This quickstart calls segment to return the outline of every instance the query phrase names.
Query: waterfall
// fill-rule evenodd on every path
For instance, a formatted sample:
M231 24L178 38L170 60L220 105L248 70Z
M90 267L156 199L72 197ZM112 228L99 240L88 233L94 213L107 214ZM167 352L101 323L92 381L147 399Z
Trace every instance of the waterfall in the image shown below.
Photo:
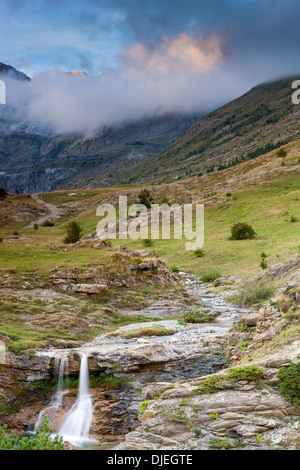
M79 390L77 399L68 413L65 420L60 429L58 434L63 437L64 440L78 447L83 447L95 442L89 439L89 435L93 414L93 408L92 397L89 391L89 378L88 361L87 356L83 353L81 353L81 360L79 380Z
M60 359L61 358L55 358L55 375L57 378L57 388L56 393L50 405L39 413L38 419L34 427L34 434L41 425L43 417L47 410L51 409L58 408L62 405L62 401L63 395L69 391L67 390L63 390L63 383L64 377L68 377L68 357Z

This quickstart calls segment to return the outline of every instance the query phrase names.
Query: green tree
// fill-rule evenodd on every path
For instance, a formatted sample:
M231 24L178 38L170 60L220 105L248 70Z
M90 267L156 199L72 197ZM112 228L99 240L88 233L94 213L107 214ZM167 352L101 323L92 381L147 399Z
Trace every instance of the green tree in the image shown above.
M64 241L66 243L76 243L81 237L82 232L82 228L79 223L75 221L72 221L68 223L66 227L66 232L67 234Z
M139 204L143 204L145 206L149 209L151 209L151 204L154 202L152 197L150 193L147 189L145 189L141 191L138 196L139 200Z
M281 158L285 159L288 153L287 152L285 149L282 148L277 151L277 156Z

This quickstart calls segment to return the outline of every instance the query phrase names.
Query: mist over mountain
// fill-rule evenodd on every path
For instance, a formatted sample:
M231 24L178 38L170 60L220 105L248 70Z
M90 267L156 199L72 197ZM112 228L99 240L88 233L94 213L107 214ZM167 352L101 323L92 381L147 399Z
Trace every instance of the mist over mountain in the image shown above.
M18 80L19 81L25 81L29 82L31 80L27 75L22 72L19 71L13 67L4 63L0 62L0 78L5 79L5 78Z
M10 76L5 75L8 93L8 105L0 107L0 186L12 192L17 190L21 192L46 191L64 187L83 186L88 187L97 175L97 186L108 186L116 182L116 175L161 151L182 134L199 118L199 114L156 113L152 116L132 119L112 120L112 125L94 125L95 129L91 132L78 131L74 131L72 125L64 131L48 124L46 119L28 119L28 97L25 92L33 93L32 89L26 87L28 79L18 74L16 70L8 67ZM77 72L68 74L54 71L55 84L61 84L64 89L78 90L78 96L87 91L83 81L87 78L86 74ZM33 91L48 100L47 91L43 77L41 82L32 79L29 85L37 88ZM66 119L62 109L59 119L64 123ZM85 121L80 115L80 122ZM57 93L62 90L58 86ZM21 100L21 91L24 92ZM67 114L71 111L66 109Z

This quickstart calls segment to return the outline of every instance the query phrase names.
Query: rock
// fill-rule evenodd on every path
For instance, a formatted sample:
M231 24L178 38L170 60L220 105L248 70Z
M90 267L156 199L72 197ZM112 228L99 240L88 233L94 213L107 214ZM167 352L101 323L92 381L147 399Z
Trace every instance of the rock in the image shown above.
M108 292L108 287L107 285L95 284L77 284L73 285L72 290L77 293L88 294L101 294L107 292Z
M247 326L248 327L255 327L258 321L258 313L256 312L254 313L248 313L241 316L238 320L238 324L242 324Z
M268 277L277 280L281 279L296 272L296 271L300 270L300 255L297 255L292 258L265 269L263 273L254 278L254 281L260 280ZM300 277L300 274L296 275Z

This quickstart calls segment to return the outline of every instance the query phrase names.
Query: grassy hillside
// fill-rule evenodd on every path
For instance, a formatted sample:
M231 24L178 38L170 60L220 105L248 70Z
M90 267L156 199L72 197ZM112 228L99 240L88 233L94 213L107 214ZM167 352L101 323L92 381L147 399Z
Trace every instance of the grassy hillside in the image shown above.
M130 171L124 172L119 179L121 183L138 181L157 183L168 182L224 168L261 155L296 139L300 136L299 122L300 112L300 107L293 104L291 100L292 92L291 85L294 79L288 78L277 82L267 83L257 86L241 97L215 111L192 126L182 137L178 139L164 151L145 163L140 164Z
M140 191L144 186L127 186L87 190L57 191L39 195L45 202L56 205L61 211L61 216L52 227L26 228L28 222L38 216L42 205L27 196L10 195L0 203L0 287L2 299L0 303L0 333L8 336L14 341L8 346L14 350L64 344L76 345L78 341L85 341L104 331L110 331L119 325L144 320L135 316L123 317L117 312L126 306L133 314L135 309L147 304L148 300L162 296L169 300L183 295L180 288L138 284L127 287L114 286L105 295L88 296L62 291L54 282L53 273L75 268L86 272L90 269L98 269L103 277L126 275L126 266L119 262L117 253L119 245L126 244L135 249L146 249L141 241L123 240L112 240L112 246L97 250L90 247L77 248L63 243L67 223L71 220L76 220L82 225L84 235L94 233L97 224L96 209L99 204L106 202L117 204L120 195L127 195L130 203L136 202ZM263 251L267 254L267 264L271 266L296 255L300 248L299 228L300 224L300 141L296 141L284 147L289 153L283 161L275 151L225 170L167 185L148 186L155 202L184 203L197 202L205 205L205 232L204 257L199 257L192 251L185 251L185 240L155 240L151 249L174 269L186 270L201 275L211 268L215 268L222 274L248 279L262 272L260 265L260 256ZM246 222L252 225L258 235L253 240L233 241L229 239L231 226L237 222ZM136 262L129 257L127 263Z
M205 234L204 257L198 259L194 253L185 250L184 240L156 240L151 248L170 265L175 265L182 269L189 269L200 275L207 267L217 267L225 274L239 274L246 277L260 273L260 255L262 251L267 253L270 265L297 253L300 245L299 233L300 215L300 140L286 146L288 153L285 161L277 156L277 151L273 151L254 160L248 161L229 169L167 185L148 187L153 196L154 201L159 203L166 199L171 203L199 202L205 204ZM99 204L105 202L117 204L119 195L128 195L129 203L136 203L138 194L144 186L122 186L90 190L60 191L40 195L46 202L54 204L63 210L63 214L53 227L41 227L37 230L20 228L25 222L8 225L1 214L6 213L8 205L16 205L19 200L21 210L27 202L24 197L12 196L0 203L0 237L4 239L0 246L1 269L8 269L15 265L19 274L35 269L43 275L58 265L79 265L88 262L95 253L91 248L65 252L63 246L55 250L48 250L51 246L61 244L64 237L66 224L70 220L77 220L83 226L83 235L94 232L97 224L96 209ZM252 224L257 234L256 239L247 241L229 241L231 226L237 222L246 222ZM125 244L137 249L145 248L141 241L123 240L113 240L113 247ZM106 263L112 251L106 249L97 251L97 260ZM17 255L24 252L26 256Z

